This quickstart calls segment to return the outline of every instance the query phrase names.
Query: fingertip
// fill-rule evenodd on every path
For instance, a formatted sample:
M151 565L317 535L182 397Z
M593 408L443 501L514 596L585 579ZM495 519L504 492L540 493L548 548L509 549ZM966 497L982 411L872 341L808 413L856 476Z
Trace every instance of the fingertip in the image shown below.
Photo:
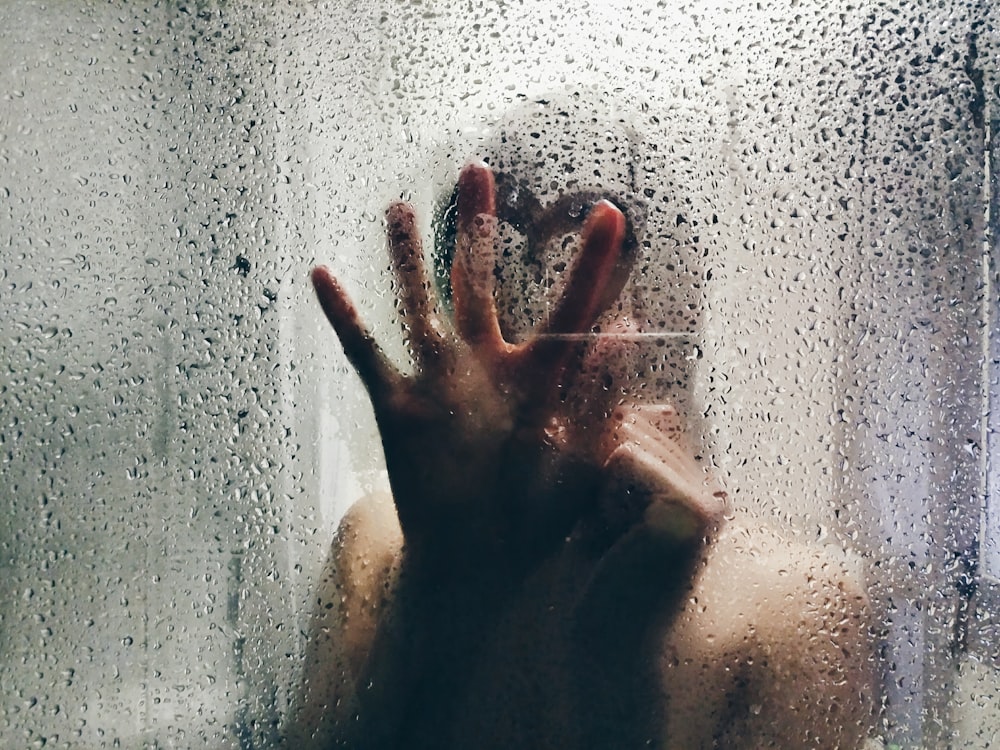
M310 275L311 281L314 287L318 291L321 287L328 286L334 282L334 278L330 269L324 265L319 265L312 268Z
M458 180L458 213L460 223L469 224L478 214L495 214L495 183L492 169L483 161L474 161L466 164L461 171Z
M320 265L313 268L311 272L311 279L315 292L320 304L331 323L336 325L336 321L341 317L347 304L346 296L342 287L330 268L324 265Z
M622 211L610 201L603 199L595 204L588 215L585 230L588 235L600 234L607 237L607 240L620 244L624 239L626 228L626 220Z
M596 202L590 212L606 212L612 214L623 215L621 211L613 202L608 199L601 199Z
M324 265L320 265L313 268L311 274L311 280L317 297L328 317L332 314L333 310L343 307L346 294L337 277L329 267Z
M415 209L411 203L404 201L397 201L390 204L386 210L386 220L390 227L396 226L407 223L412 223L415 217Z
M463 178L471 179L475 176L482 179L492 179L492 171L490 167L484 160L478 159L471 159L463 167L460 174L460 183Z

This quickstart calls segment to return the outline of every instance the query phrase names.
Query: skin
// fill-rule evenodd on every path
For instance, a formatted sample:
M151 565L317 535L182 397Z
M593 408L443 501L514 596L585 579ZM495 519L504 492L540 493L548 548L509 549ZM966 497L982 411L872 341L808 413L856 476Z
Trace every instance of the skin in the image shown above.
M624 404L612 372L621 353L611 337L582 350L579 342L621 290L626 217L606 200L593 206L580 231L579 249L548 319L524 342L505 341L494 304L497 227L494 176L484 164L469 164L459 175L456 246L451 275L454 316L445 316L432 293L412 207L399 202L387 211L388 237L403 324L416 368L405 376L386 358L333 273L321 266L312 273L318 299L371 399L381 434L393 496L359 501L342 520L317 601L304 682L287 731L290 746L373 748L660 748L860 747L871 730L873 690L866 598L845 563L826 553L789 544L763 530L722 523L726 496L692 456L673 408Z

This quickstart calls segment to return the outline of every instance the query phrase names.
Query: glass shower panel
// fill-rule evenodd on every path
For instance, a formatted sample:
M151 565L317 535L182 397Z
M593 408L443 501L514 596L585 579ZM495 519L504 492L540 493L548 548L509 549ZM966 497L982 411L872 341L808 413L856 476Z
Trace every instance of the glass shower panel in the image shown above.
M519 180L510 205L548 204L564 193L613 196L635 224L636 263L622 299L637 369L629 398L674 402L731 495L735 524L766 525L803 544L844 551L872 591L885 705L880 732L887 745L989 747L981 696L1000 697L1000 675L986 665L969 688L962 658L978 561L991 571L993 504L980 531L986 467L987 309L997 292L984 284L986 98L997 93L988 3L710 2L666 3L460 2L211 2L39 4L18 0L0 8L0 47L11 62L0 71L0 302L0 501L0 746L280 748L308 662L326 557L339 520L354 500L387 485L378 436L366 397L314 301L307 274L317 262L333 265L393 358L406 363L385 252L383 211L401 197L419 208L425 237L439 233L460 165L477 157ZM568 248L556 238L537 256L512 232L509 275L499 279L504 325L515 332L542 318Z
M989 181L986 187L988 204L989 228L987 249L989 256L987 284L987 315L990 322L990 331L987 343L988 417L987 427L988 467L986 498L982 536L982 558L983 572L1000 584L1000 295L1000 189L1000 106L1000 92L995 75L986 79L986 90L992 95L985 103L985 113L988 117L989 139ZM1000 44L991 38L992 44L984 44L987 51L994 54L1000 49Z
M1000 284L1000 183L998 179L998 134L1000 130L1000 71L994 66L985 69L983 74L984 112L988 133L988 179L985 192L989 224L986 239L986 316L989 323L989 335L985 343L987 408L984 423L984 441L986 446L985 501L980 538L980 573L971 603L971 621L968 655L962 664L961 680L972 685L963 685L963 697L973 709L966 711L966 726L961 734L978 740L1000 734L1000 717L990 713L984 698L991 693L978 687L981 681L988 683L996 669L1000 669L1000 306L997 301ZM995 60L1000 52L1000 35L995 27L977 37L977 44L982 54ZM976 720L980 706L989 718Z

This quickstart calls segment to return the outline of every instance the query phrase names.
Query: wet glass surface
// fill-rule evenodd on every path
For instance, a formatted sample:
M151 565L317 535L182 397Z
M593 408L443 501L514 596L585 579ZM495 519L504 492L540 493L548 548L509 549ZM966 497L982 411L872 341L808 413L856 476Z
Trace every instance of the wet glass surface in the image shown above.
M514 338L545 317L572 246L544 211L575 196L612 196L633 222L635 263L618 310L629 318L635 370L627 395L641 403L675 402L699 451L727 487L737 520L774 526L797 542L849 549L873 598L885 708L879 732L889 746L986 748L1000 736L996 586L980 574L999 575L995 486L996 306L996 166L987 169L987 134L996 154L996 11L978 2L857 4L847 3L465 3L396 3L211 3L5 4L0 11L0 45L10 63L0 70L0 331L0 684L0 745L14 747L277 747L296 692L324 559L339 521L353 500L387 483L375 424L366 396L316 306L307 274L318 261L333 265L392 357L406 363L385 249L384 208L402 197L418 207L424 237L432 237L465 160L484 157L503 175L504 264L498 282L501 322Z

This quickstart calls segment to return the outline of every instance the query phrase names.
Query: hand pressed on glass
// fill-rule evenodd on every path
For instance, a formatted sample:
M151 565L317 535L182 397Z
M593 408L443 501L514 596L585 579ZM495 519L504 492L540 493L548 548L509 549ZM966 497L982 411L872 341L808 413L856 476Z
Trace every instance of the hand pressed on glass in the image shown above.
M643 465L647 484L658 444L672 457L677 452L653 430L637 428L640 412L615 410L613 392L574 382L579 374L579 335L590 332L608 299L627 226L624 215L606 200L594 205L583 227L578 254L547 322L525 343L508 343L502 336L493 297L497 225L492 172L483 164L464 168L458 183L458 230L451 280L455 313L453 325L443 316L430 289L412 207L395 203L388 212L390 254L398 281L401 314L416 365L415 375L403 376L387 359L360 322L356 309L332 274L325 267L314 270L313 279L321 304L370 394L383 442L393 496L408 551L426 561L509 567L512 574L523 574L562 543L582 519L592 514L608 473L622 474L633 459ZM705 523L718 511L706 503L692 505ZM631 446L641 434L648 438L640 456ZM568 396L576 384L587 398ZM688 523L691 536L704 530Z

